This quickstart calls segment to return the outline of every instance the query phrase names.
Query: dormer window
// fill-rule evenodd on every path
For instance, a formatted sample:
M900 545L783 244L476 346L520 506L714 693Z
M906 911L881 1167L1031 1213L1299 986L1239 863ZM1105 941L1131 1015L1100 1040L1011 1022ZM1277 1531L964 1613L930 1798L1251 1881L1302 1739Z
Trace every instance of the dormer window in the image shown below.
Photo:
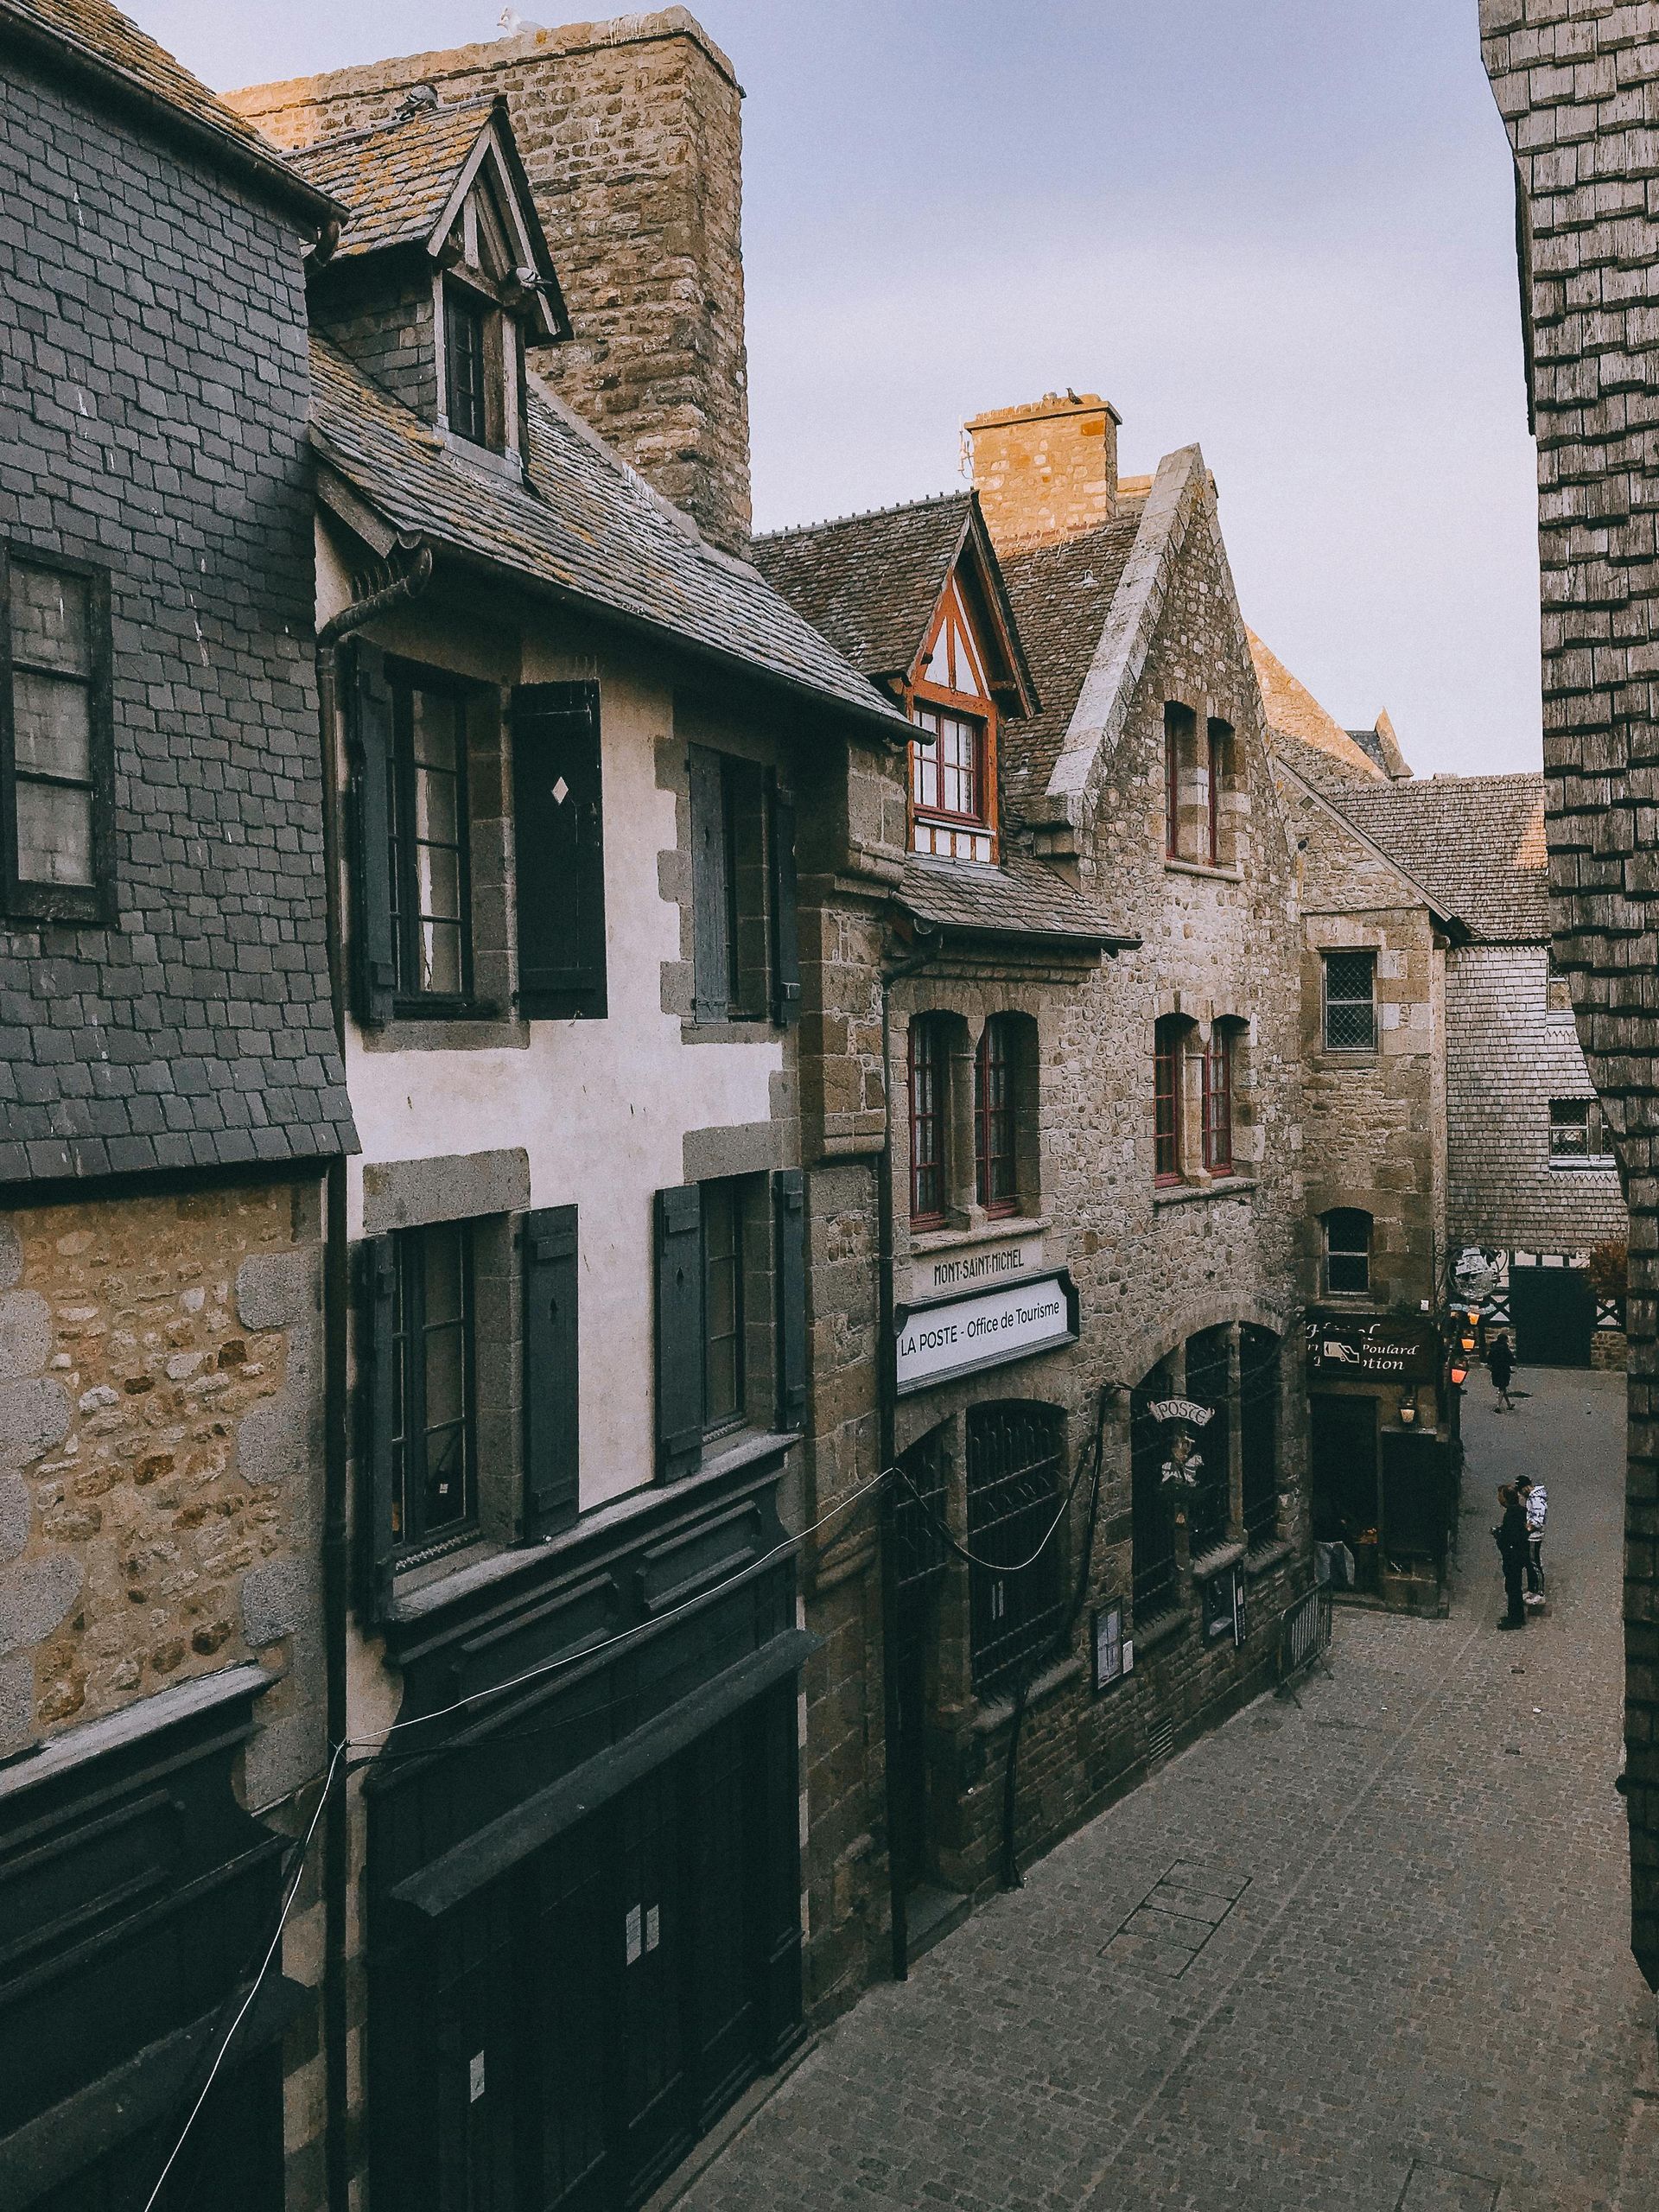
M995 760L996 712L985 673L983 656L957 582L953 578L943 595L912 692L911 717L925 737L911 747L912 849L918 853L990 864L995 858Z
M486 381L486 311L483 302L450 279L444 285L447 413L449 427L455 435L481 446L498 443L489 436Z

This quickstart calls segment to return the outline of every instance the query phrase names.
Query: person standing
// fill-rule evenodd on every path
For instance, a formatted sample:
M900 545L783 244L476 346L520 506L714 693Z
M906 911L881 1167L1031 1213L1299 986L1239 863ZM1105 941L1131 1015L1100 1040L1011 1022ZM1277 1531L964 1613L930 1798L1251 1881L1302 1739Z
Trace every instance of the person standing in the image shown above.
M1514 1366L1512 1351L1508 1336L1501 1333L1493 1338L1488 1354L1489 1370L1502 1409L1513 1411L1513 1403L1510 1394Z
M1515 1487L1505 1483L1498 1487L1497 1497L1501 1515L1500 1522L1493 1532L1499 1550L1508 1610L1498 1628L1510 1630L1525 1627L1527 1616L1522 1596L1522 1580L1528 1553L1526 1517Z
M1541 1606L1544 1603L1541 1549L1548 1510L1547 1488L1543 1483L1529 1478L1522 1478L1516 1486L1525 1519L1528 1540L1525 1605L1529 1607Z

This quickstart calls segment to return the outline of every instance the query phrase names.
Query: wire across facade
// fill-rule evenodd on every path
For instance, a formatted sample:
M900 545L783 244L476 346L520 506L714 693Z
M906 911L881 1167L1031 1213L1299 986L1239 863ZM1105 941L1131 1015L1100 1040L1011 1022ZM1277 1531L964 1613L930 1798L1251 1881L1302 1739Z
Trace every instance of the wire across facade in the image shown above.
M981 1560L998 1563L970 1567L970 1635L974 1688L980 1694L995 1688L1049 1643L1064 1615L1062 1563L1064 1530L1053 1527L1059 1509L1064 1421L1056 1409L1039 1405L1008 1403L975 1408L969 1416L967 1454L968 1548Z

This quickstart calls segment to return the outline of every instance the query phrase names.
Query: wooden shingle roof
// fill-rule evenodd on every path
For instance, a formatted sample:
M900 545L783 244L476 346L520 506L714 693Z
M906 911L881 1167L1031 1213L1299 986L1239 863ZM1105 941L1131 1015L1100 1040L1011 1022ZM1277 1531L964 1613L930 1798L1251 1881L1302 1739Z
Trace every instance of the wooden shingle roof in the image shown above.
M1359 781L1323 787L1325 795L1383 851L1481 938L1491 942L1543 943L1550 938L1542 776L1536 772L1470 777L1446 775L1379 784Z

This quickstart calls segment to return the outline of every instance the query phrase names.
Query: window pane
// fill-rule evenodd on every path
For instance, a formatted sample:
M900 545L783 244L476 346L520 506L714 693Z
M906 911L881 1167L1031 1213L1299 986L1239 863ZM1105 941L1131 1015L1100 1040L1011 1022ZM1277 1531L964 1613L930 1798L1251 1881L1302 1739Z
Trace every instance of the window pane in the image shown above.
M89 588L85 579L60 574L14 559L11 564L11 606L12 647L14 660L84 676L90 673L89 619Z
M423 922L421 935L422 969L419 988L432 995L460 995L464 990L461 934L459 924L437 921Z
M418 764L455 772L458 767L458 715L456 701L448 695L416 690L410 693L410 704L413 756Z
M16 761L19 772L35 771L89 781L91 775L91 745L90 689L83 681L50 677L18 669L14 671L13 688Z
M743 1410L741 1228L741 1197L736 1185L718 1181L701 1185L704 1264L705 1425L711 1429L730 1425L741 1419Z
M28 884L85 886L92 884L92 794L87 790L35 783L18 777L16 791L19 880Z

